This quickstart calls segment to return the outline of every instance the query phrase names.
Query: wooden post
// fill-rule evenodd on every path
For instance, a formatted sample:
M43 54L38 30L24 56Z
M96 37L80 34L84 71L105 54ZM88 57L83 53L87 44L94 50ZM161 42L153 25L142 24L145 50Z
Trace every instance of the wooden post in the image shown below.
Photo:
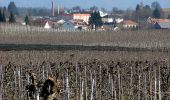
M67 96L67 100L70 100L69 97L70 99L70 95L69 84L68 72L68 68L67 70L66 82L66 86Z
M101 73L102 68L101 67L103 66L100 66L99 75L99 100L102 100L102 93L101 92L102 88L101 83L102 85L102 71Z
M92 80L91 91L91 96L90 100L93 100L93 95L94 83L94 79Z
M87 95L88 97L87 86L87 66L85 66L85 100L88 100Z
M118 80L119 92L119 100L121 100L121 83L120 74L119 65L118 67Z
M157 100L157 79L156 70L156 66L153 67L155 67L154 70L154 78L155 76L154 85L154 94L155 92L154 96L154 100Z
M83 91L84 86L84 82L82 80L81 85L81 93L80 100L83 100L83 95L84 89Z
M1 82L0 91L0 100L3 100L3 72L2 65L0 65L0 84Z
M159 73L159 100L161 100L162 99L161 94L161 80L160 69L160 65L158 65L159 67L159 71L158 69Z

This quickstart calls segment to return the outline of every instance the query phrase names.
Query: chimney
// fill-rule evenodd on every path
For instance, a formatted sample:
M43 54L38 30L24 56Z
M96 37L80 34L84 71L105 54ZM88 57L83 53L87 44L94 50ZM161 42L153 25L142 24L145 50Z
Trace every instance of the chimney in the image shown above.
M54 2L52 1L51 13L51 16L54 16Z
M60 8L58 4L58 16L60 13Z

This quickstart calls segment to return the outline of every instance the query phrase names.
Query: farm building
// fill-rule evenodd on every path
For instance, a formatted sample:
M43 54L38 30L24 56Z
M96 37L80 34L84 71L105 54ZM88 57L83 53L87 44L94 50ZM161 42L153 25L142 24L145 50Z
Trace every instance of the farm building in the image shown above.
M135 22L131 20L126 20L124 21L123 22L123 28L128 28L126 29L131 28L137 28L138 27L138 23Z

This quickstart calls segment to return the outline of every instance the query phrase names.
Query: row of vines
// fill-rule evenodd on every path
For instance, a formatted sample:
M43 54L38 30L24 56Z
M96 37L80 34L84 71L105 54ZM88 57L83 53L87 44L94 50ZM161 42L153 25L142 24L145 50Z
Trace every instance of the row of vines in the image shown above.
M64 45L81 45L94 46L98 45L103 46L114 46L125 47L142 48L146 48L150 49L154 48L155 49L159 48L167 50L170 48L170 44L169 39L170 35L168 34L170 30L138 30L130 31L132 30L118 31L94 31L90 30L80 31L67 31L55 29L45 29L41 27L30 26L26 26L14 24L5 24L1 23L0 26L0 43L3 44L43 44Z
M0 64L0 100L36 100L45 99L44 95L42 95L43 87L50 76L54 76L60 83L58 87L60 89L53 99L46 99L49 100L93 100L170 100L170 62L167 60L143 60L145 59L137 60L110 60L90 59L86 59L78 61L74 61L74 54L71 54L67 59L60 61L61 60L48 61L44 60L43 62L28 62L24 64L19 64L15 62L10 62L10 61L5 64ZM36 91L32 92L32 97L31 94L27 87L35 83L32 81L35 81L37 85ZM30 73L34 76L34 80L31 80ZM53 94L50 91L48 95Z

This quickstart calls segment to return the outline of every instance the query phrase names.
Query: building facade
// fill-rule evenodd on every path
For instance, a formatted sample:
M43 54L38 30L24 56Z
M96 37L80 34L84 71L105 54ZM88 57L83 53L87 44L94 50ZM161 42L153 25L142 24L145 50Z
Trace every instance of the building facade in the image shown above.
M73 14L73 20L82 20L88 24L90 16L90 14Z

